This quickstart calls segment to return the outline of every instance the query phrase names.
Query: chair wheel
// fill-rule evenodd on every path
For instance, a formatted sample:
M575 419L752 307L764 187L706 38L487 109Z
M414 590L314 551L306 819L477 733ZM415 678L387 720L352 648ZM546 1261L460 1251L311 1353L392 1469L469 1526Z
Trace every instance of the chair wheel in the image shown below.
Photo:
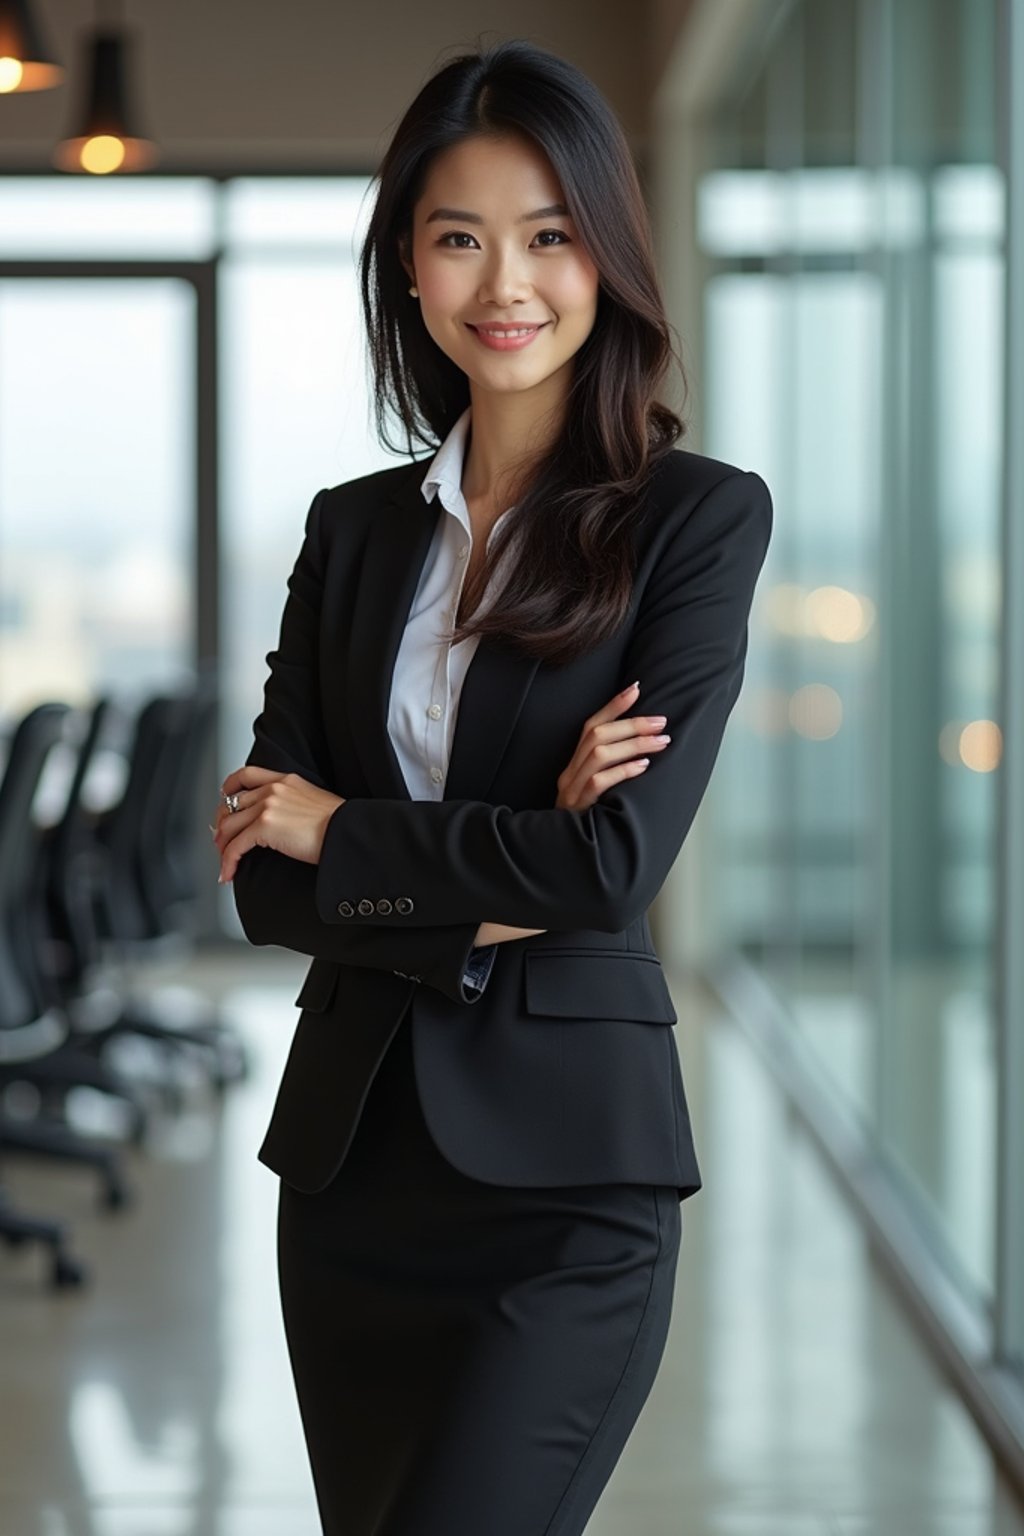
M131 1196L125 1185L119 1182L111 1182L104 1187L101 1198L101 1204L104 1209L113 1210L127 1208L131 1203Z
M76 1287L84 1284L88 1277L88 1272L82 1264L66 1255L59 1252L55 1253L51 1273L51 1281L54 1287L60 1289Z

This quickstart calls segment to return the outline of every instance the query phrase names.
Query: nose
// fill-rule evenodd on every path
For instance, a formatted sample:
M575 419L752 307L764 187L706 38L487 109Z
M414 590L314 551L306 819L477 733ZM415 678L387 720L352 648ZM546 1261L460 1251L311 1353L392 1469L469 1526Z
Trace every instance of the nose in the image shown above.
M523 257L519 253L496 249L488 263L478 291L478 298L481 303L492 303L502 307L513 302L528 300L532 293L532 286L529 281Z

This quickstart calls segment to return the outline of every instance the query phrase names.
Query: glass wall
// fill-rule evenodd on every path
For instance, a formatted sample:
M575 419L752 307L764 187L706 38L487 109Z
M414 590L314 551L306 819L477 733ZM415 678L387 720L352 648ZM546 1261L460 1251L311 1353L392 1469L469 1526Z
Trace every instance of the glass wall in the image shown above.
M716 779L715 821L725 873L718 899L723 941L768 983L835 1111L853 1118L938 1264L983 1313L992 1307L996 1284L999 908L1001 617L1007 181L999 152L998 0L815 0L789 7L758 68L736 80L713 125L710 166L697 185L699 239L709 274L703 288L705 452L762 472L774 491L777 527L752 616L750 666Z
M378 445L372 425L355 263L368 213L369 177L144 177L122 181L0 176L0 715L8 722L46 697L84 704L102 690L136 702L190 674L198 654L208 655L211 617L196 612L197 550L217 550L217 577L206 590L217 595L221 712L216 774L243 763L261 703L267 652L276 644L289 574L299 550L305 515L316 491L394 462ZM205 422L215 463L216 506L198 507L200 398L216 403L216 431ZM201 272L217 316L214 345L205 346L195 284ZM241 933L230 888L214 892L223 929Z
M172 683L191 666L194 624L191 552L194 522L195 294L185 281L40 277L0 281L0 709L13 715L49 697L82 704L106 687L131 696Z

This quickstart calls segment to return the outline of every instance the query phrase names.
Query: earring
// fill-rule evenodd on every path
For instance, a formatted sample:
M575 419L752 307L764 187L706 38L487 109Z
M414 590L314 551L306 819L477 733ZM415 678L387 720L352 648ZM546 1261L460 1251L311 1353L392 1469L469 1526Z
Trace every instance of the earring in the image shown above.
M418 288L415 286L411 286L408 291L411 296L418 297Z

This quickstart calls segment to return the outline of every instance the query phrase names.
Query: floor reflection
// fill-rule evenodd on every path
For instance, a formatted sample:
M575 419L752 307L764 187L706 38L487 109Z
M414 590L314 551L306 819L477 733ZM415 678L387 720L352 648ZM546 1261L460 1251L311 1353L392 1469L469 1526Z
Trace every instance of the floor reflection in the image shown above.
M195 1089L185 1110L128 1163L138 1197L130 1212L101 1212L88 1173L10 1163L11 1195L73 1223L76 1249L94 1270L86 1292L50 1293L37 1255L0 1253L0 1533L4 1536L317 1536L319 1528L281 1328L275 1267L276 1179L256 1158L297 1015L292 1004L304 967L294 957L244 954L225 961L205 957L193 977L222 999L252 1048L253 1076L218 1099ZM1024 1536L1024 1523L969 1415L941 1377L872 1262L865 1241L815 1149L786 1110L744 1037L694 987L675 982L676 1034L706 1188L687 1204L672 1330L655 1388L588 1530L588 1536L980 1536Z

